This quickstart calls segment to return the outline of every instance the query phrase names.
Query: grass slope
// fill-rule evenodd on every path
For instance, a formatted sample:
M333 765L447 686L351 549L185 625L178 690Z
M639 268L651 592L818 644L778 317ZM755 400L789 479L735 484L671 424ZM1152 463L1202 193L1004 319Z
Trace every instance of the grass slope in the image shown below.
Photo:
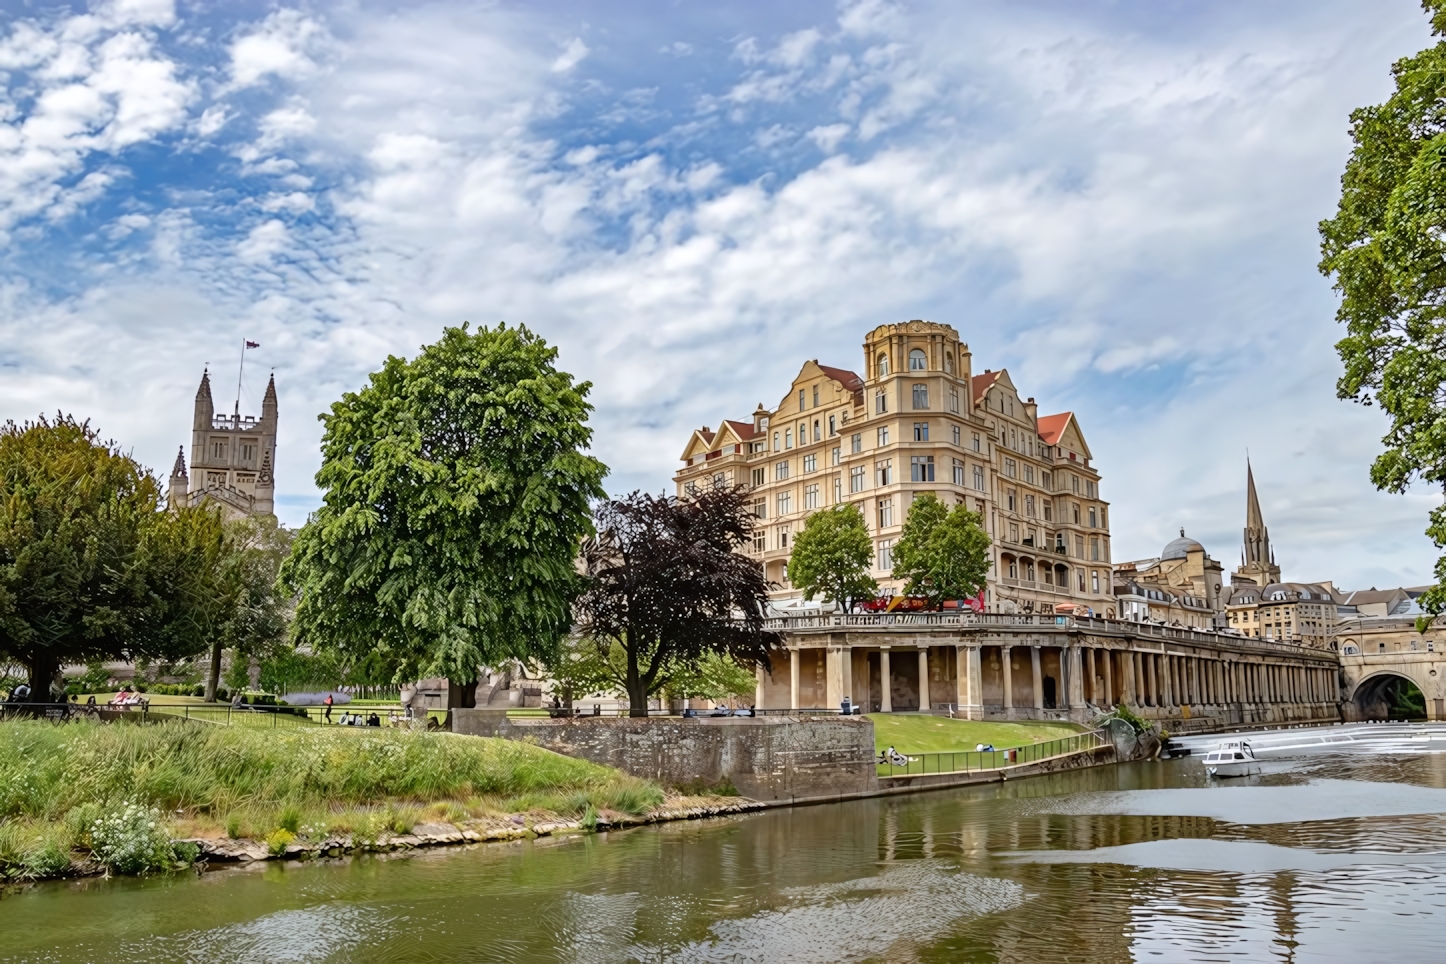
M869 714L874 724L876 749L881 750L891 745L906 753L942 752L964 750L972 751L978 743L991 744L1000 749L1064 738L1083 731L1083 727L1061 722L987 722L962 720L919 714L891 714Z

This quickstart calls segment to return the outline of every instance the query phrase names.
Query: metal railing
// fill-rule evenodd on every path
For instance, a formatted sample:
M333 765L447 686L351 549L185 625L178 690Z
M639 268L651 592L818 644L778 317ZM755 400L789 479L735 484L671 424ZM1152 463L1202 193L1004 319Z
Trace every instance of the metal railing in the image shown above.
M341 725L341 719L362 716L364 720L375 711L378 718L377 726L413 728L416 721L404 716L398 707L334 707L331 720L327 721L322 706L295 707L259 704L255 705L169 703L143 698L133 704L110 704L9 702L0 704L0 719L31 718L62 722L76 720L158 722L173 719L209 724L255 728L294 729L321 727L364 730L369 728L368 723ZM446 710L431 710L424 718L437 721L433 729L445 718Z
M1092 750L1108 743L1101 731L1091 731L1046 742L994 750L952 751L921 753L900 753L908 762L899 764L886 760L878 764L878 776L883 777L962 773L999 769Z

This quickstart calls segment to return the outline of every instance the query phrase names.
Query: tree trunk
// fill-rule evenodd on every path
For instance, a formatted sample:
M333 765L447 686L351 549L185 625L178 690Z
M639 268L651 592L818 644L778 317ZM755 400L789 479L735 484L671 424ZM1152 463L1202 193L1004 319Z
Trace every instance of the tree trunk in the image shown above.
M213 643L211 655L210 666L203 697L205 702L215 702L219 679L222 650L222 643L218 640Z
M639 671L636 647L631 643L631 636L627 648L627 671L626 688L629 700L629 718L646 718L648 714L647 702L648 698L646 682Z
M30 662L30 671L29 686L31 691L29 699L31 703L47 703L51 701L49 687L59 669L58 661L48 653L35 655Z

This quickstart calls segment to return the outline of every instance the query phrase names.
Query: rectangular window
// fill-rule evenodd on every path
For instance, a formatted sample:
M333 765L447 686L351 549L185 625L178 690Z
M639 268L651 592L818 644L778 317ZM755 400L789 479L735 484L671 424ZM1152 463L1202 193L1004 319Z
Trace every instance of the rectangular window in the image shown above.
M1010 478L1017 478L1017 464L1014 459L1006 458L1004 468L1006 476Z
M785 449L788 450L793 448L793 431L792 428L785 430Z
M715 489L724 487L727 485L726 474L724 473L720 472L714 474L712 481Z
M753 468L751 474L752 482L752 486L756 488L764 485L766 480L766 469L762 468Z
M1078 589L1081 593L1085 591L1085 571L1082 569L1076 569Z
M255 461L256 446L254 442L243 440L240 446L241 456L241 460L246 462Z
M887 412L887 398L885 392L881 391L876 394L876 414L882 414Z
M1090 543L1091 561L1100 561L1100 545L1098 536L1090 536Z
M974 452L979 453L982 451L981 435L977 432L972 434L972 448Z
M212 447L212 460L225 460L227 447L225 441L221 440L213 440Z
M1096 594L1100 593L1100 576L1097 570L1091 571L1092 591Z
M956 425L951 428L951 436L952 444L956 446L961 446L961 428Z
M755 552L761 553L766 550L766 530L760 530L753 533L753 548Z
M885 571L892 570L894 564L892 550L894 544L894 540L881 540L878 544L878 564L877 569Z
M914 441L929 441L929 422L914 422L913 429Z
M983 467L975 465L973 469L974 488L979 491L985 491L985 473Z
M815 483L805 486L804 494L804 503L803 507L805 510L812 509L817 509L819 506L819 485Z
M817 470L816 454L809 454L804 456L803 461L803 471L807 474Z
M1080 511L1080 507L1078 503L1071 503L1072 523L1077 525L1081 523Z
M891 459L887 459L876 462L876 487L882 487L887 486L893 483Z
M1095 481L1091 480L1087 480L1086 486L1088 498L1097 498L1097 485Z
M777 548L782 549L787 549L789 545L790 526L786 525L782 525L777 528Z
M913 456L911 460L911 482L935 482L934 456Z
M912 400L913 408L917 410L924 409L928 409L929 405L928 398L928 389L927 384L921 383L917 383L912 386Z
M1013 543L1019 543L1019 528L1017 523L1011 522L1009 525L1009 541Z
M815 408L819 406L819 388L816 384L812 390L812 403Z
M841 446L835 446L831 450L830 461L831 467L836 467L840 465L841 461Z
M1075 556L1082 559L1085 557L1084 546L1084 537L1081 535L1075 535Z
M894 525L893 498L879 500L878 505L878 524L881 529Z
M766 507L767 502L766 498L758 498L753 501L753 511L756 518L763 519L767 518Z
M798 408L800 412L805 411L805 390L801 388L798 392Z
M862 451L862 437L861 433L856 433L851 436L851 454L857 454Z
M1077 494L1080 492L1080 484L1079 486L1080 478L1076 475L1072 474L1070 475L1072 491Z
M865 487L865 468L862 466L853 466L850 471L850 492L855 493L863 491Z
M877 431L877 447L883 447L889 444L890 438L889 426L882 426Z
M1052 476L1050 471L1046 470L1041 472L1041 485L1047 490L1051 490Z
M792 511L791 504L791 492L787 491L777 494L777 514L780 516L786 515Z
M1016 502L1016 490L1010 488L1007 492L1007 510L1011 512L1017 511Z
M949 391L949 411L957 414L960 410L959 405L959 394L957 389L951 387Z
M830 415L828 419L829 433L829 437L832 437L838 434L837 429L836 416Z
M1026 463L1023 468L1025 481L1032 484L1034 481L1034 467L1031 465Z
M841 476L835 476L833 480L834 495L833 500L833 505L838 505L843 501L842 482Z
M1097 527L1097 512L1095 507L1091 506L1088 510L1088 525L1092 528Z
M1031 494L1026 494L1024 498L1025 504L1025 515L1031 518L1035 516L1035 496Z
M965 480L964 463L955 458L952 462L952 481L955 486L962 487L965 485Z
M1044 521L1052 521L1052 500L1047 498L1042 500L1043 514Z
M789 478L790 462L786 460L775 463L775 481L785 480Z

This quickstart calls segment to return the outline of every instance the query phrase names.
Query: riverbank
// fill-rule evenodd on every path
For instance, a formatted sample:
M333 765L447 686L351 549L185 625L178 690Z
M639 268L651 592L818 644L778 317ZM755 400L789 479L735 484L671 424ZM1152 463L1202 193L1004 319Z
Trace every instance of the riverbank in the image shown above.
M338 852L358 852L559 833L716 814L748 808L740 798L671 796L655 783L519 742L384 730L316 729L265 731L181 721L138 726L12 720L0 722L0 877L27 879L112 872L137 873L185 865L202 858L246 860Z
M966 720L920 713L866 714L873 723L876 748L880 753L890 745L905 753L944 752L970 750L982 743L1004 749L1060 739L1083 732L1088 728L1073 723L1050 721L1003 722Z

